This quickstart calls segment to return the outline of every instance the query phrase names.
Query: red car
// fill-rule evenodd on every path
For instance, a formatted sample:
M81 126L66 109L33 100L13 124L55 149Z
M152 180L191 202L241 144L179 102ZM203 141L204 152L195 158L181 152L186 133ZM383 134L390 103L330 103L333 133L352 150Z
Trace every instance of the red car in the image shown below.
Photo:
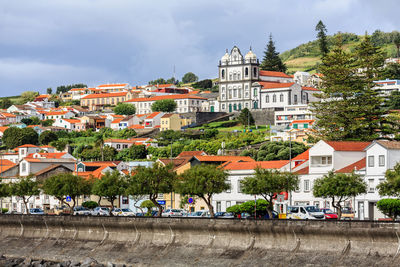
M331 210L332 209L326 208L322 208L319 210L325 214L325 219L338 219L338 215Z

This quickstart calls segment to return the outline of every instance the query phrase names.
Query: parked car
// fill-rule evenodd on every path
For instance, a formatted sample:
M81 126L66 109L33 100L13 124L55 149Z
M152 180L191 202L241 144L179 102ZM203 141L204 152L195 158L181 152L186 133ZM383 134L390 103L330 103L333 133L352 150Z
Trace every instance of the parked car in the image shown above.
M279 216L278 212L277 212L274 210L272 210L272 218L274 219L279 218ZM269 214L267 213L261 218L266 219L270 219Z
M207 218L205 217L210 217L210 214L208 210L203 210L199 211L193 212L188 215L188 217L193 217L198 218L202 217Z
M43 210L39 208L31 208L30 210L29 208L29 213L32 215L43 215L45 214Z
M97 207L92 211L92 215L95 216L110 216L110 209L106 207Z
M64 205L59 207L57 205L54 209L54 214L57 215L66 215L71 213L71 211L69 207Z
M234 213L226 212L218 212L216 213L215 214L215 218L235 218L235 214Z
M115 208L112 210L112 214L115 216L135 216L135 213L131 210L127 208Z
M319 210L325 214L325 219L338 219L338 215L331 210L332 209L326 208L322 208Z
M135 216L140 217L146 216L145 215L145 213L144 213L139 212L135 214Z
M74 207L73 211L73 215L91 215L91 211L86 208L81 206L76 206L78 207Z
M353 210L349 208L346 208L342 209L342 212L341 219L346 220L350 220L354 219L355 215L356 214L352 211Z
M288 215L288 219L325 219L325 214L319 210L319 208L315 206L292 206L290 207L289 208Z
M183 214L182 210L176 209L168 209L162 212L162 217L182 217L183 215Z

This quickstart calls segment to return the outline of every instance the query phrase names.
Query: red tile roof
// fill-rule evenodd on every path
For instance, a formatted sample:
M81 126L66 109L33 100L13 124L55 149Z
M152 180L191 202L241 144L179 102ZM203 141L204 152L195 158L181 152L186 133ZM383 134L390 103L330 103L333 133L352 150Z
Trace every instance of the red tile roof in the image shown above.
M91 94L86 96L81 99L85 99L102 98L116 97L127 96L125 95L129 92L116 92L114 93L107 93Z
M40 147L30 144L26 144L24 145L19 146L16 148L22 148L29 147L34 148L38 148Z
M294 120L289 124L291 125L297 123L295 124L302 123L307 123L312 124L316 121L314 120Z
M290 78L292 77L282 72L270 71L260 70L259 73L260 76L278 77L289 78Z
M293 161L299 161L308 160L309 158L309 149L304 152L298 155L291 160Z
M319 89L311 87L302 87L302 90L309 91L321 91Z
M301 169L295 172L296 174L301 175L308 174L309 172L309 166L306 167Z
M137 125L132 125L127 128L131 129L144 129L144 126L143 125L135 124Z
M224 166L225 171L226 170L252 170L258 167L264 169L279 169L283 167L288 164L289 164L289 160L278 160L276 161L264 161L244 162L232 162Z
M9 128L10 127L5 126L1 126L3 127L0 127L0 132L3 132L3 134L5 130Z
M256 161L250 157L246 156L217 156L209 155L211 156L206 155L204 156L195 156L199 161L204 162L231 162L242 161L251 162Z
M1 114L6 117L16 118L15 117L17 116L15 115L10 113L4 112L1 113Z
M182 151L177 157L177 158L182 157L198 156L206 155L207 154L203 151Z
M325 142L337 151L362 151L372 142L366 142L348 141L325 141Z
M45 113L46 116L57 115L65 115L65 114L69 112L67 111L57 111L55 112L49 112Z
M82 122L78 119L64 119L64 121L74 124L74 123L78 123Z
M114 120L110 123L117 123L122 122L120 121L124 119L122 118L118 118Z
M100 85L97 87L123 87L129 84L125 83L122 83L124 84L106 84Z
M194 99L203 100L207 100L207 98L186 94L180 94L178 95L169 95L157 96L146 98L135 98L125 101L126 102L140 102L155 101L167 99Z
M336 171L338 173L351 173L355 170L360 170L365 168L366 166L366 159L364 156L364 158L343 168Z
M89 88L73 88L68 91L83 91Z
M151 113L148 117L147 115L146 119L152 119L161 113L162 112L155 112Z
M265 82L259 81L257 82L261 85L262 89L266 89L283 88L288 88L295 84L294 82L290 83L285 83L269 82Z
M57 152L59 153L33 153L29 154L26 158L33 158L33 156L34 154L38 154L41 156L38 158L46 158L50 159L51 158L55 159L59 159L63 157L63 156L67 154L66 152Z

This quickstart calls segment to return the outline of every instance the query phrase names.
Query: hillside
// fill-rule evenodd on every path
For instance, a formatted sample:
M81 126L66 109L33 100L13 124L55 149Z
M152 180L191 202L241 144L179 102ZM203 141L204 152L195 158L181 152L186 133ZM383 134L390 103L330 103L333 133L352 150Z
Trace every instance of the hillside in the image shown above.
M304 44L302 44L290 50L283 52L280 56L287 66L288 70L287 72L291 74L297 71L302 71L315 72L317 65L320 61L319 49L317 39ZM396 31L388 33L385 33L378 30L371 35L371 39L374 44L378 46L381 46L387 57L396 57L396 48L393 42L395 35L400 33ZM342 33L341 32L345 49L352 52L356 46L362 40L363 36L350 33ZM329 47L333 46L336 34L327 38Z

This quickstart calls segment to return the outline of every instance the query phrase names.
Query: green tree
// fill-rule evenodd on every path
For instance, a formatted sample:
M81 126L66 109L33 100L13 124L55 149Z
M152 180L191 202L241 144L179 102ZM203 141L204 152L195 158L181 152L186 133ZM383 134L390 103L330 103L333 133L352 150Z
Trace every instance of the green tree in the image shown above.
M56 94L58 94L66 92L70 90L70 89L77 88L87 88L87 85L86 84L78 83L79 84L64 85L58 86L56 90Z
M173 184L176 178L176 173L172 170L172 166L163 166L159 163L155 163L152 167L138 167L136 170L136 174L130 177L128 186L126 191L126 195L148 195L150 201L159 209L158 216L161 217L162 212L163 208L157 201L158 194L163 193L171 193L173 189Z
M48 120L43 120L41 123L42 126L45 127L52 126L52 125L54 122L54 120L50 119L46 119Z
M40 193L39 187L39 183L34 179L29 176L25 178L18 178L18 182L12 183L11 182L10 187L11 195L20 197L23 201L26 210L28 215L30 212L29 213L28 203L30 198L34 196L38 196Z
M50 141L50 145L54 147L59 151L64 151L68 144L68 141L66 140L56 140L51 142Z
M171 79L166 80L166 84L176 84L178 81L173 77L169 78Z
M398 32L396 32L395 36L393 41L396 47L397 51L397 58L399 58L400 56L400 33Z
M378 191L381 196L393 196L400 197L400 164L396 164L393 170L387 170L385 174L385 181L381 182L377 187Z
M0 103L0 109L7 109L14 104L12 102L10 99L6 98L5 98L1 100Z
M315 31L317 31L317 35L318 41L319 46L321 55L323 58L329 52L328 48L327 37L326 35L327 31L326 27L321 20L320 20L316 26Z
M212 196L215 194L221 193L229 189L231 187L227 182L228 173L221 168L217 166L211 165L197 165L187 170L181 175L181 179L176 183L176 191L182 195L192 195L196 196L200 198L205 202L208 207L211 217L214 217L214 210L212 204Z
M395 110L400 109L400 92L398 91L392 91L390 95L385 101L385 106L390 110Z
M97 207L98 207L98 203L95 201L86 201L82 203L82 206L88 209L93 209Z
M260 215L262 216L266 214L267 212L267 208L269 204L265 199L257 199L256 205L254 200L244 202L244 203L231 206L226 209L227 212L231 212L237 214L243 213L243 212L251 214L255 215L254 214L254 210L256 206L256 213L256 215Z
M313 193L314 197L331 198L332 206L336 208L338 215L338 219L340 219L342 214L342 206L343 202L348 200L359 195L367 192L367 185L359 175L353 174L335 173L331 171L326 175L314 181Z
M185 74L184 75L182 78L182 82L185 83L189 83L196 82L198 81L198 77L193 73L191 72L189 72Z
M117 132L117 136L116 137L125 139L128 138L136 136L138 134L132 129L126 128L122 130L120 130Z
M126 103L119 103L114 109L115 114L122 115L132 115L136 113L136 109L134 105Z
M162 100L158 100L153 103L151 107L153 112L173 112L176 110L177 104L173 99L164 99Z
M22 93L20 97L20 104L24 104L28 102L32 101L40 94L37 92L30 91L26 91Z
M65 204L69 206L72 211L76 204L76 197L83 195L90 195L93 183L93 180L87 180L79 176L76 176L70 173L61 173L48 178L43 182L42 189L45 194L53 196L60 201L61 205ZM72 200L72 206L67 202L65 201L67 196L70 196Z
M116 170L112 172L106 172L106 174L99 179L95 180L92 189L92 194L96 195L100 197L105 198L110 202L112 209L114 208L114 203L118 196L123 195L126 189L127 184L127 180L125 175L121 175L119 171Z
M380 134L384 136L390 133L390 128L387 128L384 116L386 112L382 104L384 99L379 95L379 91L372 88L376 85L372 81L380 76L380 72L383 65L383 57L381 51L372 45L368 36L358 45L352 54L345 52L341 44L340 35L336 45L331 52L326 55L322 60L320 70L324 75L323 80L323 84L321 89L322 93L316 95L322 101L312 103L313 109L317 118L315 130L316 137L328 140L363 140L367 141L376 139Z
M31 128L24 128L22 129L14 127L7 128L4 132L2 139L3 143L7 148L12 149L19 146L26 144L31 144L36 145L38 142L38 134Z
M394 220L400 215L400 199L382 199L377 202L377 206L380 211Z
M50 87L46 89L47 93L47 94L51 95L52 93L52 88Z
M238 118L239 121L243 126L248 127L255 124L255 121L250 111L246 108L244 108L239 115Z
M144 215L147 216L151 216L151 212L154 207L156 207L152 201L150 200L145 200L141 203L140 207L142 208L146 208L147 210L146 214Z
M35 116L29 118L25 118L21 119L21 122L25 124L26 125L39 125L41 122L39 118Z
M147 150L145 145L133 145L130 147L122 150L116 155L116 159L118 160L127 161L131 161L137 159L145 159L147 155Z
M11 191L11 189L10 184L6 183L0 183L0 199L4 199L3 198L12 196ZM6 210L5 212L3 208L2 210L1 208L0 213L6 212Z
M150 80L148 84L150 85L165 84L167 83L165 79L163 78L158 78L158 79L151 81Z
M110 161L114 160L117 153L116 149L110 146L105 145L103 149L100 148L102 147L97 146L93 148L90 147L88 148L83 149L80 156L81 156L82 160L93 160Z
M274 41L272 39L272 34L270 34L269 39L269 41L264 52L263 60L262 61L260 67L263 70L273 71L286 72L287 68L285 64L284 64L279 56L279 54L276 50Z
M49 131L45 131L41 133L39 137L39 143L42 145L48 145L49 143L58 139L56 134L53 132Z
M213 85L212 80L208 79L204 79L206 80L202 80L197 82L192 85L193 88L202 89L208 89L212 88Z
M398 63L388 63L383 70L382 77L385 79L394 79L399 80L400 78L400 64ZM397 92L399 91L394 91Z
M268 202L267 211L269 218L273 218L273 199L275 194L283 192L289 192L293 191L298 187L299 179L297 175L290 173L285 172L281 172L277 170L273 170L257 168L256 167L254 176L244 178L241 182L242 186L242 192L246 194L255 195L260 195Z
M165 146L172 143L171 142L178 140L181 138L182 138L182 133L179 131L170 130L166 130L159 133L157 137L159 145L164 146Z

